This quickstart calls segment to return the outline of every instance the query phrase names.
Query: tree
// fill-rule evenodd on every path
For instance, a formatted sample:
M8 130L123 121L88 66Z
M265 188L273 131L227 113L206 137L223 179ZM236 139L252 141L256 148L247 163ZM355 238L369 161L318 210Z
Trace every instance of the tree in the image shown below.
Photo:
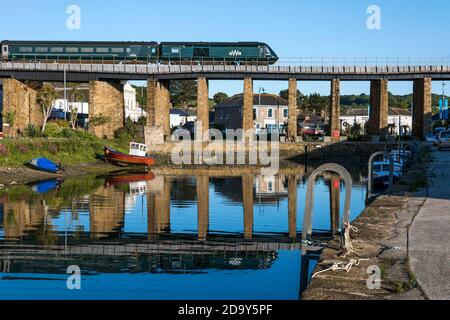
M82 101L83 99L83 95L79 89L79 88L78 84L74 83L75 84L70 84L70 99L71 97L70 103L71 107L70 118L70 124L73 130L74 129L76 128L76 123L78 114L78 110L75 106L75 104Z
M192 102L196 100L197 94L197 89L198 85L196 80L176 80L171 82L170 88L170 92L171 100L174 106L181 107L186 109Z
M301 92L300 90L297 90L297 106L301 107L304 102L305 98L305 97ZM289 90L287 89L285 90L280 91L279 96L284 99L287 100L289 99Z
M44 117L43 122L42 128L42 132L45 132L46 127L49 116L50 117L52 110L53 104L57 97L57 94L55 88L50 84L44 84L42 88L38 91L37 96L37 101L40 106L41 106Z
M218 104L220 104L224 102L229 98L227 94L222 92L219 92L215 94L213 98L215 103Z

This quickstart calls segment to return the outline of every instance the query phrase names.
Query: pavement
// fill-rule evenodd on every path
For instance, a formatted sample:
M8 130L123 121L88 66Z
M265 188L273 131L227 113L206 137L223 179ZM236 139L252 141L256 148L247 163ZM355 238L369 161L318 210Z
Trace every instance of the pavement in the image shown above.
M450 300L450 150L441 151L433 150L433 161L430 166L428 174L429 184L428 195L423 205L414 219L409 229L409 262L411 271L416 277L417 282L428 299L437 300Z

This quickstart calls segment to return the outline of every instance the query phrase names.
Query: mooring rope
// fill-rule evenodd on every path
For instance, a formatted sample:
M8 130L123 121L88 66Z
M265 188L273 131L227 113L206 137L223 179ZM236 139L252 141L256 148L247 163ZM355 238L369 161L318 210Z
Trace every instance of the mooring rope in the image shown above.
M318 272L314 273L312 277L313 278L320 274L331 271L339 271L343 270L349 273L354 266L359 266L362 261L368 261L371 259L363 258L358 259L352 259L348 262L339 261L335 261L331 267ZM342 236L343 246L346 251L344 257L352 253L354 253L354 249L350 235L350 230L356 233L360 232L358 228L353 226L349 223L343 222L345 229Z
M368 261L371 259L362 259L354 260L356 259L351 259L348 263L344 262L338 262L334 261L333 265L329 268L317 272L313 274L312 279L316 277L318 275L326 272L333 271L339 271L344 270L348 273L350 272L353 266L359 266L362 260L363 261Z

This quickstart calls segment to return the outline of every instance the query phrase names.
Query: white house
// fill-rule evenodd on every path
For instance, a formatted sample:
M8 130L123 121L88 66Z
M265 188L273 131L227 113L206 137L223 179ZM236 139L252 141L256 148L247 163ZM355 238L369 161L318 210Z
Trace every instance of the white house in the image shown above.
M124 86L124 97L125 113L125 117L128 118L128 117L135 122L137 122L140 118L144 116L146 118L147 114L143 109L139 107L136 98L136 90L131 84L127 83Z
M170 112L170 127L172 128L179 127L183 126L187 121L188 123L188 116L186 112L180 109L171 109Z
M368 123L369 119L369 108L349 108L344 111L341 114L340 120L341 124L341 131L344 132L347 128L352 127L355 123L360 124L362 128L365 128L366 123ZM388 124L392 126L395 133L397 136L399 133L399 128L405 126L410 127L407 133L411 132L412 124L412 116L410 111L408 110L397 108L389 108L388 119Z

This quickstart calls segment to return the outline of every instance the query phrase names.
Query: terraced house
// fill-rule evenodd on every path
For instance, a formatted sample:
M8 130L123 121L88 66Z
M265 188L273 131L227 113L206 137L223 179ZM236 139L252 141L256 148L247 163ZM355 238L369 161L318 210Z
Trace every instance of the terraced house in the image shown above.
M257 133L261 132L263 130L271 131L271 129L278 127L283 127L287 124L288 118L288 101L276 95L270 94L255 94L253 100L253 115L254 127ZM216 105L215 110L215 121L216 125L225 129L230 129L234 130L242 128L242 122L243 94L237 94L221 104Z

